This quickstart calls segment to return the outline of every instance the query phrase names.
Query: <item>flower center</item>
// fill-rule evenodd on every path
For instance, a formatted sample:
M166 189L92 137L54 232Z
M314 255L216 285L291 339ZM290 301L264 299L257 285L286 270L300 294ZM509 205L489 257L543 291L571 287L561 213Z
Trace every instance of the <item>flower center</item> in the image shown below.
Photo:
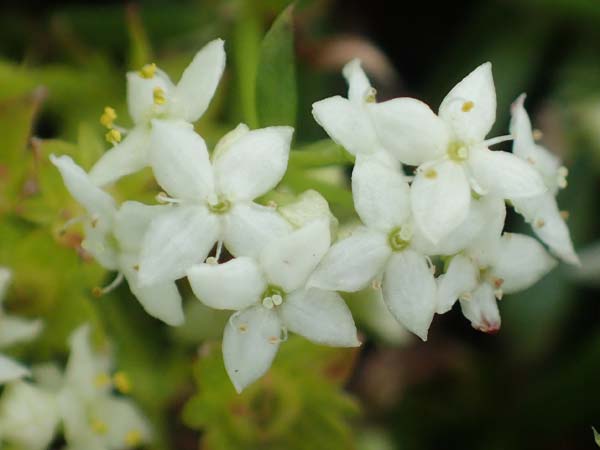
M469 151L465 144L459 141L454 141L449 144L447 151L448 157L452 160L456 162L463 162L468 159L469 155Z
M267 309L271 309L282 304L285 297L285 293L282 288L274 285L269 285L265 291L262 295L262 299L261 304Z
M228 200L224 199L222 199L217 203L211 204L213 203L209 203L208 206L209 211L215 214L223 214L227 212L231 208L231 204Z
M404 225L406 226L398 227L392 230L388 236L388 242L393 251L398 252L404 250L409 246L412 235L412 231L411 227Z

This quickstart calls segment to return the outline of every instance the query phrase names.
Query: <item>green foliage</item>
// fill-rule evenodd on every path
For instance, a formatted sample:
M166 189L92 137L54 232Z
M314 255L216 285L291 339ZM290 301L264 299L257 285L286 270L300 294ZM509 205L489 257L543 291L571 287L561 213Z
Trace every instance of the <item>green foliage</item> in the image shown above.
M598 447L600 447L600 435L595 428L596 427L592 427L592 429L594 437L595 442Z
M261 43L256 88L257 111L260 126L286 125L295 127L296 121L297 95L294 40L293 19L294 3L285 9L277 18Z
M324 448L331 450L350 450L354 448L354 434L347 420L357 415L358 407L354 400L342 390L354 364L356 349L335 349L314 345L295 335L282 345L273 366L267 375L246 389L241 395L237 394L226 376L219 345L207 343L201 349L194 369L198 392L185 406L183 418L187 425L202 431L202 448L209 450L272 450L281 449L298 450Z

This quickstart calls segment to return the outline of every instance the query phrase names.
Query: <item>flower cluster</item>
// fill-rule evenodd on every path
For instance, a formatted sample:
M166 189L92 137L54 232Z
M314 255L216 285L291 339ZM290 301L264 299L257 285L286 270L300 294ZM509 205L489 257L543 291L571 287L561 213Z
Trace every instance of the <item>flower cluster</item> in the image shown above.
M67 156L52 157L71 193L86 210L84 247L106 268L120 273L111 287L124 278L147 312L173 326L185 320L175 280L186 277L199 300L213 308L233 311L223 335L223 355L228 375L239 392L269 369L280 344L290 330L320 344L349 347L360 345L352 316L338 291L353 292L372 286L379 290L393 317L424 340L435 313L447 312L457 299L473 327L490 332L500 328L497 300L505 294L530 286L553 267L554 261L534 238L503 232L507 200L533 225L538 235L560 258L576 263L569 235L555 203L556 190L565 185L566 170L544 149L536 145L522 97L514 105L510 136L485 139L495 120L496 101L490 63L482 65L452 89L442 103L438 116L421 101L404 97L376 104L376 94L357 60L350 62L343 70L349 84L348 99L337 96L314 103L314 116L331 137L357 157L351 181L355 208L363 224L348 237L335 242L328 202L312 190L287 207L260 204L260 197L276 187L286 172L293 132L292 127L280 126L252 130L242 123L224 136L211 153L192 125L206 109L225 67L223 42L216 39L198 53L176 86L153 64L128 74L128 107L136 126L128 131L115 124L116 112L107 107L100 121L109 129L106 139L115 144L87 174ZM146 166L150 166L161 191L157 196L159 206L127 201L119 206L103 187ZM514 138L514 153L489 150L489 146ZM435 263L444 264L444 274L435 277ZM407 166L416 166L414 177L408 175Z
M150 425L133 402L124 396L130 389L130 382L124 373L118 372L111 376L111 359L109 353L93 351L89 327L85 325L75 331L70 340L71 353L64 372L52 362L33 367L31 381L19 380L8 384L0 400L0 438L5 442L30 450L42 450L48 448L61 428L69 449L104 450L123 450L136 447L151 440Z

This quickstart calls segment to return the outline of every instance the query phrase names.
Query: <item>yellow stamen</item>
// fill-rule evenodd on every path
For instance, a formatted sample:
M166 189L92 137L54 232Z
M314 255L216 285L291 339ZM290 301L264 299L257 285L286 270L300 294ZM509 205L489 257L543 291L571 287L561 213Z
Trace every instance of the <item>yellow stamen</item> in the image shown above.
M111 380L108 374L106 373L100 373L94 378L94 383L96 387L101 388L108 386L111 382Z
M125 444L129 447L136 447L140 445L142 441L142 436L139 430L132 430L128 432L127 433L125 437Z
M97 434L101 435L105 435L108 431L108 427L106 423L100 420L96 419L92 419L90 423L91 429Z
M435 179L437 176L437 172L433 169L427 169L424 174L426 178L431 179Z
M534 129L532 132L533 138L537 141L543 138L543 133L542 131L538 129Z
M474 106L475 106L473 101L467 101L463 103L461 110L464 112L468 112L472 110Z
M121 135L120 131L117 130L113 128L114 129L112 129L106 133L105 137L107 141L108 142L114 145L115 145L121 141Z
M98 298L102 296L103 292L102 288L101 288L97 286L92 289L92 294L93 296Z
M564 220L568 220L570 215L569 211L563 210L559 212L561 213L560 214L563 219Z
M165 91L160 87L155 87L153 91L153 100L155 104L160 105L166 103L166 98Z
M149 79L153 78L155 76L156 70L157 68L155 63L151 63L144 66L140 69L139 74L142 78Z
M128 376L124 372L118 371L120 372L115 373L113 377L113 382L117 390L125 395L131 391L131 383Z
M117 117L117 115L115 111L112 107L106 106L103 113L100 118L100 123L104 126L109 129L113 127L114 121Z

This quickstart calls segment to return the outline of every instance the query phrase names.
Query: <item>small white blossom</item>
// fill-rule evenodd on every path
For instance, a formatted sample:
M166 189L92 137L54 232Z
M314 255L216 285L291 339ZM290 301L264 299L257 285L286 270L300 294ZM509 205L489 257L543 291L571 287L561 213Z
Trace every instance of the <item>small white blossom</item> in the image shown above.
M7 385L0 400L0 439L5 442L16 445L25 450L43 450L47 449L54 437L60 418L57 401L54 394L29 382L21 381L15 381Z
M12 278L12 274L10 270L4 267L0 267L0 348L5 348L17 343L29 341L37 337L42 329L43 325L40 320L30 320L5 313L2 306L9 286ZM1 354L0 355L0 384L6 383L27 376L29 373L28 369L11 359Z
M129 382L121 372L111 377L111 360L108 353L93 352L89 326L85 325L75 331L70 340L71 352L64 375L63 384L58 394L59 409L63 423L65 438L71 448L84 448L110 450L118 450L132 448L148 442L151 436L149 423L130 399L112 394L113 387L125 394L129 389Z
M321 100L313 104L313 115L315 119L325 130L332 139L354 155L371 155L384 150L377 136L371 120L368 105L376 101L376 91L371 85L361 66L360 60L355 59L344 65L343 74L349 86L347 99L339 95Z
M199 51L184 72L178 84L174 85L166 74L153 64L146 66L139 71L127 73L127 98L129 113L135 124L134 128L127 132L125 139L103 155L89 173L93 183L101 186L115 181L121 177L137 171L149 165L148 156L148 149L151 144L151 119L156 118L182 120L188 122L195 122L202 116L214 94L225 67L224 43L220 38L209 43ZM110 129L106 138L116 143L120 140L122 130L112 124L116 117L115 111L108 107L100 121Z
M494 195L507 199L529 197L543 193L545 187L538 173L522 160L507 152L491 151L487 147L508 138L485 139L495 120L496 112L496 98L490 63L484 63L455 86L443 100L437 116L424 102L410 98L399 98L369 106L378 135L384 146L404 164L419 166L411 190L411 206L416 222L430 241L437 243L463 222L468 214L471 201L471 189L480 195Z
M236 310L225 329L223 341L223 354L227 372L238 392L264 374L269 368L281 342L285 339L288 330L301 335L314 342L332 346L351 347L360 345L351 313L338 293L305 286L307 279L329 247L330 243L329 221L322 219L311 222L281 238L271 240L264 248L258 258L240 257L220 265L208 263L193 266L187 272L194 293L204 303L212 308Z
M436 303L436 285L430 262L415 243L414 237L420 233L411 216L409 185L400 170L384 158L358 158L352 177L352 186L355 208L365 226L359 228L349 237L334 244L312 276L309 285L324 289L352 292L365 288L376 278L383 274L382 288L384 300L389 310L402 325L425 341L435 311Z
M241 125L224 137L214 150L211 161L204 141L190 126L177 122L155 120L152 133L153 144L148 152L157 182L172 198L162 198L172 204L171 210L152 222L143 242L140 267L140 282L144 284L183 277L190 266L203 261L216 242L223 242L229 251L236 256L254 256L272 238L286 234L292 227L274 209L257 204L253 200L275 187L285 174L293 131L292 127L270 127L250 131L245 125Z
M82 168L75 164L69 156L56 157L52 154L50 159L59 170L67 188L72 195L88 212L84 222L85 236L82 246L106 269L120 272L116 282L124 276L128 282L130 289L148 313L171 325L180 325L184 320L181 302L181 298L173 279L142 286L138 281L139 257L143 237L152 220L169 211L168 206L150 206L131 201L126 202L117 209L113 198L100 188L96 186Z
M514 154L528 163L540 174L547 188L545 193L533 197L512 199L513 206L532 226L533 230L540 239L548 245L553 252L563 260L572 264L578 264L579 260L574 250L567 225L560 212L555 198L559 190L566 187L567 168L561 165L560 159L543 147L535 143L530 120L524 107L525 95L523 93L512 106L511 132L514 138L513 149Z
M504 220L491 224L468 249L452 257L445 274L438 277L438 294L437 313L441 314L450 310L457 299L459 299L463 314L471 323L473 327L484 332L493 333L499 331L501 320L496 299L501 300L505 294L510 294L526 289L534 284L556 265L556 261L546 252L541 244L533 238L521 234L505 233L500 237Z

